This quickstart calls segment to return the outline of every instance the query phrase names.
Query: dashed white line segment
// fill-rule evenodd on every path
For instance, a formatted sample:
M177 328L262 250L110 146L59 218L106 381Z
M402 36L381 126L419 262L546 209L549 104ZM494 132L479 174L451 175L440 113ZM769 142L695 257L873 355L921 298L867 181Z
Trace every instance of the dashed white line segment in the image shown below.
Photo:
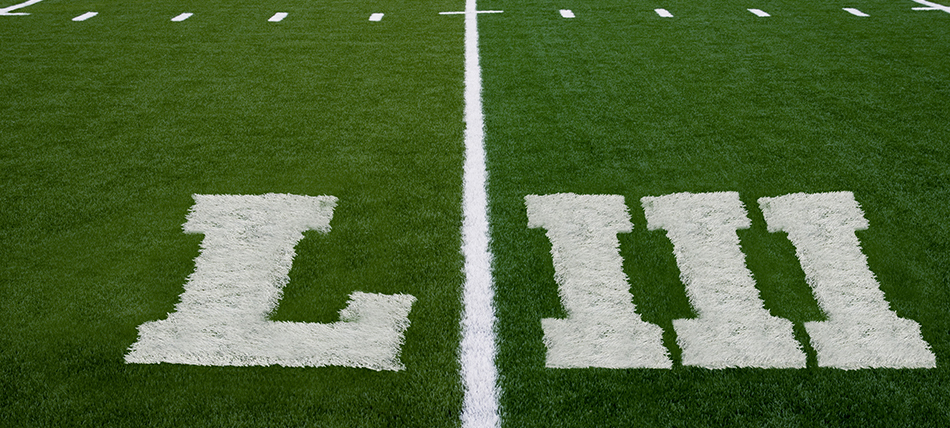
M658 15L662 17L667 18L673 17L674 16L670 12L665 9L655 9L655 11Z
M381 21L384 15L384 13L374 13L370 15L369 20L370 21L377 22Z
M567 9L563 9L559 11L561 16L564 18L569 18L567 19L575 18L575 14L571 10Z
M916 7L911 9L921 11L932 10L940 10L950 14L950 7L935 3L925 0L911 0L917 3L927 7Z
M270 18L267 20L270 22L279 22L286 18L288 15L288 13L282 12L278 12Z
M20 12L16 13L11 13L11 11L19 9L41 2L43 0L29 0L25 2L0 9L0 16L18 16L29 15L29 13L24 13Z
M176 22L180 22L185 20L189 18L194 14L192 13L183 13L179 15L178 15L171 19L171 21Z
M768 17L771 15L759 9L748 9L748 11L754 14L759 17Z
M844 8L842 9L853 15L860 17L868 17L869 15L857 9L853 8Z
M79 22L87 20L99 14L96 12L88 12L71 19L73 20L71 21L78 22Z

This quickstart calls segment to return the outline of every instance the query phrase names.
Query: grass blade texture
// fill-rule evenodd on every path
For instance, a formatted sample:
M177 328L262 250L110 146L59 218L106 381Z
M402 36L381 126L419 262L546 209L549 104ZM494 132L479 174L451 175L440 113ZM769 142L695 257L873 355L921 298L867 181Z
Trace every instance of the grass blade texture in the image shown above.
M948 424L950 333L947 298L950 233L946 225L950 195L950 130L948 123L950 77L948 15L938 11L912 11L913 2L806 3L666 2L653 4L607 1L591 3L482 1L482 9L504 9L505 13L480 20L492 225L500 337L499 366L506 427L550 426L927 426ZM738 191L752 226L738 231L743 253L765 306L773 316L789 319L808 359L804 369L709 369L684 366L672 320L697 317L687 298L669 239L662 230L649 231L640 200L649 195ZM645 321L661 326L673 369L546 368L541 318L566 318L555 279L550 243L543 229L529 229L524 196L561 193L623 195L631 213L632 232L618 234L624 269L637 310ZM843 370L819 367L803 323L826 319L805 280L794 249L784 233L769 233L756 201L763 196L852 191L871 226L856 235L892 311L918 323L937 360L937 368ZM860 18L841 10L847 5L870 15ZM565 20L558 11L570 7L575 18ZM763 9L769 18L749 13L750 6ZM673 17L659 17L658 8L666 9Z
M460 6L447 2L184 2L60 2L51 0L18 10L29 16L3 16L0 25L0 257L0 426L457 426L462 398L457 359L462 257L460 253L463 55L463 23L437 14ZM350 368L218 367L160 364L125 364L122 358L137 336L137 326L173 311L198 254L202 235L182 233L194 194L262 195L268 193L337 197L330 233L306 232L297 247L288 285L270 320L321 323L336 322L351 293L407 294L415 297L400 357L405 371L381 371ZM71 19L91 10L99 14L79 23ZM372 13L385 13L381 21L369 22ZM192 13L186 20L171 21L183 13ZM268 21L279 12L285 19Z

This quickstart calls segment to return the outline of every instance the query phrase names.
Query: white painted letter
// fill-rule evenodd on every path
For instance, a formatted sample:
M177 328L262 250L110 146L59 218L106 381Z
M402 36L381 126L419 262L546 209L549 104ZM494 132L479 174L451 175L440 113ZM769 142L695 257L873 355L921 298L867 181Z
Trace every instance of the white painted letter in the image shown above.
M935 357L921 336L919 324L911 320L900 318L891 310L862 252L855 231L867 229L868 224L851 191L814 194L797 193L773 198L760 198L759 202L770 232L785 231L795 248L806 278L820 306L827 315L828 321L804 323L816 352L819 366L846 369L877 368L934 368L936 363Z
M340 311L341 321L330 324L268 321L267 316L277 305L289 277L295 246L307 230L328 231L337 198L330 196L315 197L279 194L269 194L261 196L235 195L194 195L195 202L184 226L185 233L204 233L200 254L195 260L196 270L188 279L175 311L164 320L147 322L139 326L139 340L133 344L125 359L127 363L167 363L222 366L244 366L277 365L298 367L335 365L383 370L399 370L403 368L398 356L414 297L409 295L385 295L354 292L347 307Z
M575 368L594 367L617 368L672 368L672 363L662 342L662 328L643 321L636 310L622 266L617 233L632 231L632 225L622 196L600 195L555 194L543 196L529 195L525 197L529 228L544 228L552 244L553 264L562 302L568 315L566 319L543 318L544 342L548 350L545 366L555 368Z
M695 194L685 193L641 198L650 230L665 229L674 247L674 253L689 300L700 316L695 319L679 319L673 321L678 343L683 351L683 365L715 369L731 367L802 368L806 366L806 356L793 336L793 324L788 320L772 316L764 307L751 274L746 266L736 230L749 228L750 222L737 193L733 192Z

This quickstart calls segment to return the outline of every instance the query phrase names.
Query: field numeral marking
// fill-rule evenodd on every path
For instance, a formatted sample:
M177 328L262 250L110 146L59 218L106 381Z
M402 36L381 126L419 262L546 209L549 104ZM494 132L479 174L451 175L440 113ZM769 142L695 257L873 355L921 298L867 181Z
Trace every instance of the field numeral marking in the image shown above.
M780 368L805 368L806 356L794 336L791 321L771 315L760 298L742 252L737 230L749 228L751 223L737 192L721 192L696 194L682 193L641 199L649 230L666 229L689 301L698 314L698 318L672 320L684 365L716 369L735 367ZM636 312L622 266L617 233L633 231L622 195L526 195L528 228L544 228L550 241L556 280L567 319L541 319L547 353L546 367L671 368L671 363L662 344L660 327L642 320ZM758 200L770 232L787 232L799 258L805 277L828 321L803 323L822 367L845 369L884 368L935 368L936 360L915 321L898 317L888 304L863 255L855 232L869 226L851 192L812 194L794 194Z
M632 231L632 224L622 196L558 194L542 196L529 195L525 197L529 228L545 228L551 242L555 275L562 301L568 315L566 319L541 319L547 351L546 367L557 368L605 367L610 368L672 368L672 363L662 343L662 328L641 319L633 303L626 276L623 272L617 233Z
M749 228L751 224L738 194L734 192L696 194L682 193L658 197L646 197L641 199L650 230L665 229L674 247L674 253L689 300L700 316L695 319L678 319L673 321L678 343L682 349L683 365L710 368L745 367L776 368L802 368L806 366L806 356L793 334L793 325L791 321L773 316L765 309L741 250L737 230Z
M785 231L794 246L806 278L820 306L827 315L828 321L804 323L817 354L819 366L846 369L875 368L935 368L935 357L921 336L919 324L911 320L900 318L891 310L879 285L868 266L855 232L867 229L868 223L850 191L815 194L793 194L772 198L760 198L759 203L770 232Z
M219 366L273 366L314 367L332 365L387 370L404 369L398 358L404 332L409 324L408 315L415 298L409 295L388 295L354 292L347 307L340 311L341 321L330 324L268 321L267 317L278 304L283 288L288 283L295 247L307 229L328 232L337 198L330 196L315 197L279 194L261 195L195 195L195 203L183 227L186 233L204 233L200 254L195 260L196 270L187 280L181 299L167 319L147 322L139 326L139 339L131 347L125 359L127 363L168 363Z

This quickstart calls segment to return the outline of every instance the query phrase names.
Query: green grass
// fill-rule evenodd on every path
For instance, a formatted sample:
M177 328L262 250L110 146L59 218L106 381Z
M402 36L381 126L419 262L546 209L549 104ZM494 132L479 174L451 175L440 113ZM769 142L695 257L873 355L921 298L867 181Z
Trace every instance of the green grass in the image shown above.
M492 225L499 323L502 405L507 426L941 426L949 423L950 372L945 366L950 350L947 297L950 232L945 225L950 191L950 130L947 126L947 107L950 103L950 34L945 13L913 12L913 2L806 3L670 2L647 4L623 2L571 3L483 1L481 9L503 9L506 13L480 19ZM671 320L694 317L664 231L648 231L639 198L677 192L737 191L748 209L753 227L739 232L747 262L771 314L791 320L808 356L808 368L800 370L706 369L683 367ZM540 318L564 316L553 275L549 244L542 229L528 230L523 196L564 192L625 195L635 229L620 236L621 250L635 303L644 320L660 325L675 364L673 370L545 369ZM900 316L917 321L938 359L936 370L847 370L819 369L802 324L824 319L784 233L768 234L756 200L766 195L852 190L872 226L857 235L890 305ZM840 9L854 6L873 16L861 20ZM745 9L758 6L774 16L762 20ZM556 10L570 7L578 18L563 20ZM658 18L654 8L667 8L676 18Z
M456 361L461 281L460 228L461 209L463 25L437 14L459 6L450 3L350 2L322 3L287 1L271 4L223 2L62 2L50 0L28 8L29 17L4 17L0 25L0 210L0 258L0 426L457 426L462 396ZM328 235L310 231L298 246L290 283L272 319L312 322L335 322L351 291L415 295L401 358L407 369L396 373L337 367L306 369L125 365L122 356L137 337L136 326L172 311L197 255L201 236L181 233L193 194L260 194L269 192L337 196L339 201ZM100 15L80 24L69 19L91 9ZM168 20L185 10L196 14L183 23ZM265 21L278 11L291 13L282 23ZM366 22L372 12L388 13L383 23Z
M460 1L203 2L46 1L22 10L27 17L0 17L0 341L0 427L126 426L457 426L463 398L458 372L462 145L463 17L437 14L465 9ZM498 362L506 427L555 426L856 426L950 426L950 230L946 222L950 197L950 27L943 11L914 12L912 1L709 3L672 0L660 3L481 0L478 9L506 11L479 16L500 350ZM329 233L306 232L274 320L333 323L353 291L412 294L415 298L401 358L407 370L390 373L348 368L216 367L123 364L123 355L137 337L137 326L172 312L197 257L201 236L181 233L193 194L260 194L269 192L339 197ZM647 230L639 198L681 192L738 191L753 223L738 236L767 309L792 321L808 356L808 368L798 370L683 368L671 320L694 317L665 233ZM645 320L661 326L674 363L673 370L545 369L540 318L563 316L545 231L527 228L524 195L560 192L624 195L635 229L618 236L636 308ZM889 303L900 316L917 321L937 357L937 369L847 371L819 368L802 323L824 319L784 233L768 233L756 199L790 192L853 191L871 226L857 235ZM69 20L89 10L100 15L80 24ZM840 8L855 7L872 15L857 19ZM291 13L282 23L265 21L277 11ZM168 22L183 11L196 14L183 23ZM746 10L753 6L774 15L759 19ZM659 18L654 8L667 8L675 18ZM561 8L573 9L577 19L560 18ZM386 14L382 22L366 22L376 12Z

